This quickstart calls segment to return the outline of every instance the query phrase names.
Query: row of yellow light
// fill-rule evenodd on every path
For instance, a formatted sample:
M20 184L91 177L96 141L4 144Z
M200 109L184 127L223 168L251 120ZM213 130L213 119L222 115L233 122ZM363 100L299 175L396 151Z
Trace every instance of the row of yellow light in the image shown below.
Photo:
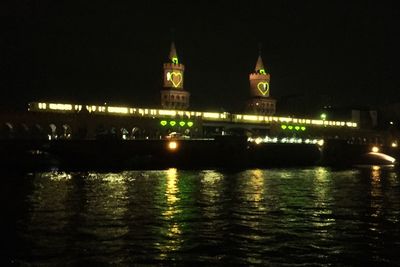
M261 137L253 138L249 137L247 140L252 143L258 144L265 143L277 143L302 144L302 143L309 144L318 144L319 146L323 146L325 140L321 139L311 139L293 138L295 137L290 138L284 137L286 138L269 137L267 136L263 138Z
M106 106L86 105L86 109L91 113L105 113L136 116L159 117L164 117L169 116L173 118L177 116L196 117L200 118L205 121L228 121L230 118L229 113L225 112L221 113L215 112L185 111L175 110L153 109L124 107ZM352 128L357 127L357 123L349 121L348 122L342 121L334 121L315 119L310 119L285 117L254 115L238 114L232 114L232 121L235 122L264 123L290 123L323 126L333 126L342 127L346 126ZM63 112L79 111L82 109L82 105L63 104L53 103L38 103L30 103L30 111L47 111L47 110Z

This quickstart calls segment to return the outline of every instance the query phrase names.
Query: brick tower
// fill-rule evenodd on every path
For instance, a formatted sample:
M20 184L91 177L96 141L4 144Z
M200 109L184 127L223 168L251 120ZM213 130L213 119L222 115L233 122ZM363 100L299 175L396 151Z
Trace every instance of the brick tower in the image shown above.
M176 50L174 42L172 42L170 51L169 56L169 62L163 64L163 87L161 91L161 104L162 108L169 109L179 109L184 110L189 107L189 103L190 93L184 90L184 65L180 64Z
M260 50L254 72L249 74L250 88L250 98L247 103L247 112L254 114L267 115L274 115L276 110L276 100L270 96L270 74L266 70L263 63Z

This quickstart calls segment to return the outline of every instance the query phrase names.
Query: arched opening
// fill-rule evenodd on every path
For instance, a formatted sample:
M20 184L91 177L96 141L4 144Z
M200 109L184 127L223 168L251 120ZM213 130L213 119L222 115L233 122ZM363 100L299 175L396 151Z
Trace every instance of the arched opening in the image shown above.
M19 139L27 139L31 138L30 130L28 126L24 123L23 123L19 125L18 126L17 132L16 134Z
M71 125L65 124L63 124L62 127L62 132L60 136L61 139L71 139L72 135L72 130L70 126Z
M131 131L131 139L136 139L140 137L140 128L135 126L134 126Z
M48 138L47 135L44 130L39 124L36 124L31 127L31 132L32 138L37 139L43 139Z
M130 139L129 132L126 128L123 127L120 129L121 139L125 140Z
M48 133L47 133L49 141L50 140L54 140L58 138L57 132L57 128L55 124L51 123L48 127Z
M1 134L1 138L4 139L10 139L14 138L14 129L13 125L9 122L7 122L2 125Z

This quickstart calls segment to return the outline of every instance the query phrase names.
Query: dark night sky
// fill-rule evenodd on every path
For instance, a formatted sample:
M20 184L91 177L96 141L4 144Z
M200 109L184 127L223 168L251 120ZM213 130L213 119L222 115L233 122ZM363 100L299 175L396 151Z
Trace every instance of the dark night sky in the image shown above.
M6 105L20 105L33 100L98 103L103 102L141 106L159 104L159 92L162 81L162 64L167 59L171 37L170 28L175 28L175 41L180 59L185 65L185 88L191 92L191 108L240 110L248 96L248 75L253 69L258 55L258 42L262 42L264 63L271 74L271 95L279 100L278 107L300 111L319 108L323 105L372 105L400 102L400 80L399 76L400 52L399 10L390 1L363 1L357 4L346 1L242 1L238 4L232 1L213 1L190 5L172 1L152 2L140 5L135 1L40 1L21 0L9 7L0 9L4 30L2 30L0 68L3 77L0 82L2 103Z

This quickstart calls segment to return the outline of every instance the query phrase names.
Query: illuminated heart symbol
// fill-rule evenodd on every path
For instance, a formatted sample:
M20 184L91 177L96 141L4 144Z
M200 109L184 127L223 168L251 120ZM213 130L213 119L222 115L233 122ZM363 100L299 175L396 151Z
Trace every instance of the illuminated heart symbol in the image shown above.
M172 72L170 75L170 80L174 87L178 87L182 81L182 74L178 72Z
M257 86L258 90L260 91L263 96L264 96L268 93L269 89L269 83L267 82L259 82Z

